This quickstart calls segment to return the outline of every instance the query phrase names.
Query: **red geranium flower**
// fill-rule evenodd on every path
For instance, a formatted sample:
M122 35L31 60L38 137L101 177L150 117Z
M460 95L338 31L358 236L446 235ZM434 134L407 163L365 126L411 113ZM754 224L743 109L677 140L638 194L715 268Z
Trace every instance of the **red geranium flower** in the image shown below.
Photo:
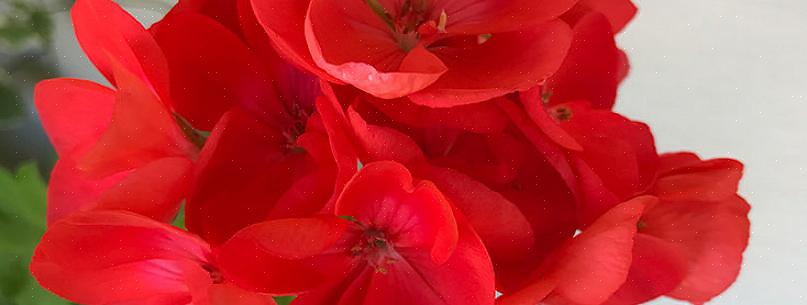
M234 304L253 305L275 305L271 297L245 291L233 285L223 277L208 244L199 238L177 228L131 213L119 211L95 211L77 213L50 226L36 250L31 263L31 272L43 287L71 301L87 305L130 304L147 305L230 305Z
M180 200L187 188L191 172L192 161L198 149L189 141L163 98L167 96L167 81L164 76L165 61L156 44L143 27L116 5L108 1L82 0L77 2L72 12L78 38L90 58L116 88L111 89L86 81L70 79L58 79L45 81L36 86L35 101L43 124L60 157L53 171L49 187L48 221L53 222L77 210L100 209L126 209L160 220L171 220L178 209ZM108 26L97 27L98 22Z
M335 205L335 216L325 215L313 218L297 218L276 220L254 225L241 231L223 246L219 259L226 272L233 272L232 276L236 283L259 291L279 294L304 292L295 300L295 304L414 304L493 304L494 294L492 267L484 247L479 239L432 183L425 181L415 182L405 167L393 162L368 163L347 185ZM281 279L265 276L276 272L287 275Z
M633 260L627 281L606 304L635 304L645 302L661 295L665 295L697 304L705 303L725 290L734 282L740 270L743 253L748 243L749 235L748 204L737 193L737 187L742 175L742 163L729 159L700 160L696 155L689 153L661 155L659 176L649 193L660 198L658 204L649 206L638 223L638 232L633 252Z
M327 79L350 84L380 98L396 98L408 96L416 103L433 107L447 107L478 102L537 85L557 69L569 46L570 32L567 25L557 18L575 4L577 0L549 1L444 1L422 0L393 1L379 0L366 1L354 0L269 1L253 0L252 4L258 19L265 28L279 52L300 67Z

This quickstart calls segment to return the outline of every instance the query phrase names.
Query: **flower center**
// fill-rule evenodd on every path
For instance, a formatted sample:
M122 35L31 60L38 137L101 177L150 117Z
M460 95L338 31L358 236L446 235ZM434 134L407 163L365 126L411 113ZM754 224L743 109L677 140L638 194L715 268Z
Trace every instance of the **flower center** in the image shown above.
M214 285L215 284L220 284L224 282L224 278L220 271L215 267L211 265L207 264L202 264L202 268L210 274L210 277Z
M378 17L382 19L389 28L393 36L403 50L408 52L419 44L428 45L443 36L446 32L446 27L448 20L448 15L443 10L437 19L430 19L431 11L427 0L404 0L395 17L377 0L366 0L368 5Z
M394 249L391 243L387 238L386 234L381 230L373 228L365 228L363 234L356 244L350 250L352 255L356 257L362 257L378 273L387 273L392 265L400 260L400 256Z
M563 106L558 106L549 110L550 115L558 121L567 121L571 119L573 115L573 113L571 109L567 107Z

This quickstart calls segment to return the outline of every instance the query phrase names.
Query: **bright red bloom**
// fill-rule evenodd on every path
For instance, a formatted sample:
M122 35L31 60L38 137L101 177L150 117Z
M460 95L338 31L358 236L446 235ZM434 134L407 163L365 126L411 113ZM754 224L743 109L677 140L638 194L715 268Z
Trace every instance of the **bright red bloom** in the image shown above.
M421 116L423 128L410 131L407 135L405 126L397 130L388 126L398 124L390 121L387 125L376 125L389 118L374 112L367 104L359 103L348 108L348 117L353 128L361 159L366 162L390 160L406 164L416 177L434 182L451 202L460 210L485 243L494 260L520 258L529 252L534 242L534 233L528 220L516 204L504 196L499 188L503 185L511 185L521 172L533 169L524 164L524 158L531 147L520 144L519 139L510 134L503 133L507 118L495 108L478 104L445 109L433 109L429 116ZM461 115L471 111L493 119L490 124L497 120L504 126L493 127L491 136L467 133L452 127L470 126L470 122ZM410 112L426 112L423 106L411 105ZM474 112L487 108L493 112ZM405 104L395 104L394 109L401 109L398 105ZM392 104L400 101L388 101ZM425 124L432 124L429 129Z
M295 300L295 304L414 304L492 304L494 296L492 267L484 247L479 239L432 183L425 181L415 182L405 167L393 162L368 163L347 185L336 203L334 216L274 220L249 227L241 231L225 244L219 257L223 267L239 275L233 277L236 283L259 291L282 294L304 292ZM264 276L279 271L287 276L281 279Z
M493 1L447 1L431 0L399 1L377 0L368 1L352 0L270 1L252 0L257 17L268 33L279 53L300 67L325 78L350 84L375 96L387 99L409 96L414 103L435 107L446 107L479 102L509 93L534 87L556 70L566 53L571 35L567 25L557 18L575 4L578 0L548 1L501 0Z
M500 102L499 104L526 135L537 149L543 153L565 180L576 196L578 221L583 227L620 202L631 198L646 190L652 182L656 172L657 158L653 137L647 125L639 122L635 122L608 110L593 109L588 102L575 102L555 104L551 102L545 105L533 90L521 96L522 109L512 102Z
M645 195L620 204L601 216L579 235L556 250L532 276L533 281L518 291L505 295L497 300L497 305L568 304L585 304L589 305L602 304L624 283L631 265L631 254L637 229L637 223L646 206L653 203L656 199Z
M170 70L173 107L196 128L211 131L200 154L196 170L196 180L187 200L187 227L215 245L222 243L243 227L269 219L314 214L326 207L356 170L357 160L345 132L346 128L342 111L332 100L323 96L329 89L322 90L319 79L286 64L269 48L263 48L251 39L252 35L266 35L254 32L246 16L239 13L239 3L232 2L225 6L221 15L212 15L206 8L211 4L204 1L184 1L150 30L167 56Z
M648 193L657 196L660 200L658 204L650 206L645 212L638 224L639 228L633 254L633 261L628 280L607 304L636 304L664 295L697 304L706 302L721 293L733 283L741 267L742 255L748 243L749 235L748 205L737 193L737 187L742 174L742 164L734 160L726 159L700 160L696 155L689 153L661 155L661 167L658 178Z
M87 81L68 79L53 79L38 84L35 93L35 101L43 124L60 157L53 171L49 187L48 221L53 222L77 210L100 209L125 209L160 220L172 219L189 184L192 162L198 149L189 141L161 95L167 90L162 68L164 60L157 46L143 27L112 2L99 0L82 0L77 2L72 12L78 38L90 58L117 88L113 90ZM102 21L109 26L98 28L97 23Z
M270 305L275 304L271 297L245 291L231 284L223 275L214 259L209 245L200 239L177 228L132 213L117 211L79 212L70 217L52 224L35 251L30 268L32 273L42 286L71 301L87 305L133 304L146 305Z

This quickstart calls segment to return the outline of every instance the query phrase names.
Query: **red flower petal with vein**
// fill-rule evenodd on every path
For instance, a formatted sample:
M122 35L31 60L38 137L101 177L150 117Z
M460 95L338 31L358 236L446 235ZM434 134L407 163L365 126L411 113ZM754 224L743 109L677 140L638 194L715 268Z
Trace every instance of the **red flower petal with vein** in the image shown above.
M71 301L88 305L121 304L163 305L167 304L224 305L233 300L242 300L240 304L271 305L276 303L270 297L248 292L234 286L224 278L213 260L209 245L200 239L176 228L135 214L117 211L77 213L51 225L36 250L30 266L32 274L43 287Z
M492 267L486 252L478 238L452 209L450 205L432 183L424 181L415 183L406 168L395 162L369 163L350 181L336 203L335 216L274 220L249 227L238 233L223 246L219 257L225 269L231 265L253 266L233 274L236 283L266 292L277 293L305 292L294 301L303 304L375 304L382 301L388 304L407 304L426 300L431 304L492 304L494 295ZM292 269L290 280L272 280L262 275ZM457 274L467 275L458 279Z
M351 1L313 0L309 1L252 1L256 15L280 54L298 66L313 73L353 85L375 96L387 99L410 96L415 103L431 107L447 107L478 102L537 85L557 69L568 49L570 34L568 27L557 19L575 4L576 0L552 1L528 1L518 0L496 1Z
M114 91L86 81L63 79L42 81L35 90L35 100L43 125L56 147L61 159L54 168L49 186L48 222L53 222L75 211L94 209L124 209L166 221L172 219L188 186L193 158L196 150L177 125L176 120L150 88L138 78L113 61L112 66L119 88Z

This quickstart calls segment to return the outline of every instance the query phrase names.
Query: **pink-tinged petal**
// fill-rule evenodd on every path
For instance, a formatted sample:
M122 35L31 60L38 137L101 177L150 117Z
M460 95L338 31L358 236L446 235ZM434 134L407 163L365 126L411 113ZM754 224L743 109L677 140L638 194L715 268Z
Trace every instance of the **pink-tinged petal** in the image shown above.
M270 128L242 110L234 110L224 115L207 140L197 163L197 179L192 193L187 202L186 219L188 228L213 244L223 243L233 234L246 226L266 220L267 215L273 204L294 181L291 171L297 166L295 162L284 164L284 149L286 141L279 131ZM304 154L297 154L299 160Z
M304 31L304 26L310 1L290 0L281 0L271 1L253 0L251 5L257 20L263 28L280 56L284 58L300 69L307 71L329 81L338 81L316 65L309 50Z
M75 3L71 12L76 35L81 46L89 58L111 83L115 84L119 81L115 75L113 61L117 61L124 68L147 84L161 97L167 97L169 93L168 69L166 61L159 47L152 37L137 20L112 1L108 0L80 0Z
M161 158L170 157L179 157L190 158L196 154L196 149L186 138L184 134L179 128L174 117L146 85L130 73L119 66L115 66L115 75L119 89L116 94L116 99L111 122L98 141L81 156L77 160L79 168L86 171L90 176L100 177L123 171L134 169Z
M75 164L70 158L62 158L57 163L52 173L48 193L48 223L52 223L75 212L91 210L124 210L137 213L161 221L168 222L176 215L181 201L186 194L192 172L192 162L184 158L170 158L160 159L134 170L119 173L97 179L87 177Z
M453 255L443 264L436 264L427 254L416 251L399 251L405 259L389 266L389 270L386 274L374 272L362 304L392 304L396 305L419 304L441 304L493 305L495 296L493 268L485 247L470 225L459 219L459 239Z
M620 70L622 69L621 54L615 43L613 33L608 25L608 21L603 15L596 13L588 13L575 23L573 29L574 34L569 52L560 68L545 84L543 91L550 95L549 100L550 104L555 104L582 100L590 102L594 108L603 109L611 109L615 101L618 85L621 80Z
M351 222L332 216L322 216L318 218L288 219L275 220L252 225L238 232L217 251L217 259L227 279L246 289L273 294L296 294L343 278L352 267L354 258L350 255L351 241L358 237L350 231Z
M449 107L480 102L513 92L526 90L539 84L557 70L566 55L571 41L572 33L568 25L558 20L517 31L493 34L485 43L457 47L435 48L433 52L444 62L449 69L439 80L427 88L410 96L411 101L417 104L436 108Z
M401 164L389 161L380 161L367 164L353 177L337 200L335 214L342 216L349 216L364 224L368 224L386 232L397 248L427 249L433 261L439 264L446 261L452 254L456 248L458 236L457 225L450 204L433 183L426 181L415 183L409 171Z
M210 286L209 293L210 305L232 305L236 304L241 305L275 305L277 304L271 296L253 293L253 292L246 291L236 286L229 284L219 284Z
M738 185L743 173L743 164L733 159L713 159L661 173L650 192L655 195L665 200L683 200L716 201L734 196L737 192Z
M683 251L676 245L646 234L636 234L633 251L633 258L627 280L604 305L624 305L641 304L663 295L677 287L686 274L687 264Z
M41 121L53 145L60 156L66 155L82 145L96 142L109 125L111 120L115 101L114 91L92 82L73 79L53 79L40 82L35 89L34 98Z
M489 134L501 133L508 125L507 117L498 108L494 103L478 103L447 108L432 108L415 104L407 99L390 100L376 99L370 99L371 104L386 115L399 122L412 126L422 128L437 128L458 129L471 132Z
M413 139L399 131L388 127L371 125L366 122L351 106L348 110L348 116L356 137L357 143L362 149L364 154L362 158L370 161L391 160L405 164L426 159L423 153Z
M43 286L61 296L78 303L90 305L119 304L146 304L151 305L174 304L178 305L191 303L193 298L190 292L192 286L212 282L210 273L203 268L208 260L210 250L205 242L174 227L132 213L108 211L100 212L80 213L51 225L36 250L30 267L33 275Z
M522 258L533 245L533 233L530 224L517 206L497 192L492 190L485 185L457 171L450 169L425 165L415 172L418 176L433 182L440 190L462 213L484 242L494 261L499 260L514 260Z
M704 303L726 290L734 281L739 273L742 262L743 253L748 243L749 233L748 204L740 197L735 195L718 202L707 202L695 200L687 201L663 201L648 211L643 217L642 233L651 235L681 247L684 251L688 262L687 273L680 285L667 295L679 299L694 303Z
M608 19L612 27L614 33L618 33L622 31L627 24L633 19L637 11L636 6L629 0L580 0L580 1L574 11L582 9L585 10L592 10L604 14Z
M168 59L171 81L173 108L197 129L211 130L223 114L234 106L252 103L266 106L267 117L276 118L283 118L284 111L277 97L268 68L237 36L222 25L202 15L191 13L181 13L170 15L153 27L151 31Z
M435 0L433 13L439 15L444 9L448 17L446 31L453 33L460 32L478 34L496 33L500 32L518 30L555 19L573 7L578 0L466 0L462 1L442 0Z

